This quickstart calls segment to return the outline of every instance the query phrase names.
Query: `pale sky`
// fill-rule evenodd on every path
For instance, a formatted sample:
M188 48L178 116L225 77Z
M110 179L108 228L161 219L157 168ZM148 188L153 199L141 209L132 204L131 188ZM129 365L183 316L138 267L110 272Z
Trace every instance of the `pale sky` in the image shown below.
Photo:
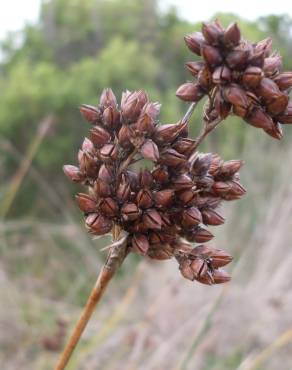
M263 15L272 14L281 14L288 13L292 18L292 7L291 0L198 0L160 0L161 6L164 9L171 5L176 5L180 15L193 22L202 21L208 19L215 13L219 11L235 13L243 17L251 20ZM0 40L4 37L7 32L21 29L26 22L34 22L37 18L41 2L41 0L10 0L6 1L2 0L0 20Z

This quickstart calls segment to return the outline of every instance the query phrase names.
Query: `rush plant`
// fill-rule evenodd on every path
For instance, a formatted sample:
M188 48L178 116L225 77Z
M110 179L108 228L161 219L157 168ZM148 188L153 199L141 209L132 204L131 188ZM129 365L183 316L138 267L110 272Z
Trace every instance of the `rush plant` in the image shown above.
M250 125L261 129L275 139L282 139L281 124L292 124L292 104L289 98L289 90L292 85L292 72L281 72L281 57L272 51L272 42L269 38L254 44L243 39L236 22L224 29L217 20L202 26L202 31L187 35L184 40L191 51L201 57L201 61L187 62L187 68L195 80L179 86L176 95L190 105L185 115L179 122L172 124L161 124L159 120L160 103L150 101L146 91L123 92L120 105L111 89L106 89L102 92L98 106L81 105L80 112L91 125L88 137L84 141L78 155L78 166L66 165L63 170L71 180L86 186L88 192L77 194L76 199L85 219L85 226L92 235L112 234L113 242L108 248L108 256L81 316L55 370L64 369L97 303L100 299L108 283L129 253L136 253L155 260L176 259L181 273L185 278L209 285L224 283L230 280L230 275L221 268L233 260L230 254L222 250L213 248L206 244L213 238L213 234L207 229L208 225L216 226L224 223L224 219L218 210L222 202L236 200L246 193L239 181L239 171L243 162L238 160L223 161L218 154L198 152L199 146L205 137L230 115L237 115ZM194 140L187 135L190 119L198 100L207 97L204 107L201 133ZM152 168L146 169L136 164L143 159L150 161Z

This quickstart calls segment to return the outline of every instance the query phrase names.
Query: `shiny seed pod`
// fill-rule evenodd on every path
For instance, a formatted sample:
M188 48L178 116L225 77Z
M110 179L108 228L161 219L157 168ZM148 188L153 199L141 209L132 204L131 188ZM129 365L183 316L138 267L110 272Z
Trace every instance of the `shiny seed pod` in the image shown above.
M188 102L196 102L200 100L204 95L204 92L199 85L194 83L188 82L189 83L185 83L178 88L176 92L176 96L182 100Z
M145 159L148 159L154 162L157 162L159 159L159 150L157 146L151 139L147 139L143 144L140 150L140 151L142 155Z
M203 44L201 48L201 52L202 56L208 65L212 68L213 68L221 64L222 62L222 57L218 48L205 44Z
M171 206L173 202L174 198L174 190L170 189L164 189L154 193L154 197L155 203L158 208L167 208Z
M143 215L142 220L146 227L153 230L160 230L162 225L162 222L160 214L158 213L156 209L152 208L145 211Z
M241 37L240 29L239 28L236 22L232 23L225 29L223 40L225 46L228 48L232 48L237 46L239 44Z
M112 227L112 221L103 216L99 214L92 213L87 216L85 221L86 225L90 232L96 235L103 235L111 231Z
M138 193L136 199L137 204L139 208L141 208L146 209L151 207L153 203L151 191L147 189L141 189Z
M278 115L277 119L283 124L292 124L292 102L290 101L287 106L287 107L284 112L279 115Z
M162 164L172 167L175 167L186 162L186 157L182 154L179 153L173 149L166 149L161 153L161 157L160 159Z
M78 193L76 196L76 198L79 208L85 213L95 212L96 210L97 205L95 199L94 199L88 195L83 193Z
M88 122L93 123L97 123L101 118L101 113L99 109L99 108L89 105L84 104L80 106L79 109L82 115Z
M132 240L132 246L134 251L140 254L145 255L147 254L149 248L149 244L148 239L145 235L141 234L134 234Z
M185 38L184 39L187 46L192 52L200 56L201 54L201 48L202 46L205 42L206 41L202 33L200 32L196 32L185 36Z
M100 105L104 107L105 108L110 107L115 108L117 105L117 101L112 89L108 88L104 89L103 90L100 99Z
M90 139L94 145L98 148L100 148L111 140L111 136L108 131L99 126L95 126L94 128L90 130Z
M107 217L111 218L117 216L119 209L117 204L112 198L107 197L107 198L102 198L99 204L99 208L102 214L103 214Z
M106 163L110 163L114 161L118 158L118 149L116 145L114 144L106 144L100 149L99 153L101 160L102 160Z
M183 225L187 227L191 227L198 224L202 222L202 215L200 211L195 207L192 207L188 208L182 212L182 221Z
M242 78L243 83L245 86L245 87L253 89L257 87L259 85L261 80L263 76L263 72L261 68L253 66L249 66L244 72Z
M286 90L291 88L292 86L292 72L283 72L278 75L273 79L274 81L278 86L280 90Z
M249 56L249 51L247 50L240 49L238 50L234 50L228 53L228 54L225 59L226 62L230 69L234 69L241 70L245 68L247 64Z
M200 62L196 61L197 62L188 62L186 63L186 67L191 74L196 77L201 70L205 67L205 63L204 62Z
M211 225L215 226L223 224L225 221L225 219L218 213L215 210L211 209L206 209L201 211L203 222L206 225Z
M68 178L72 181L77 183L83 181L84 177L78 167L71 165L64 165L63 167L63 171Z
M213 280L214 280L214 284L220 284L228 282L231 280L231 276L226 272L224 270L218 269L219 270L214 270L212 274Z
M203 23L202 26L202 33L207 42L211 45L218 46L223 37L224 30L223 29L219 22L217 20L209 23Z
M140 211L135 203L126 203L122 206L121 211L122 217L124 221L128 222L129 221L133 221L137 220L140 215Z

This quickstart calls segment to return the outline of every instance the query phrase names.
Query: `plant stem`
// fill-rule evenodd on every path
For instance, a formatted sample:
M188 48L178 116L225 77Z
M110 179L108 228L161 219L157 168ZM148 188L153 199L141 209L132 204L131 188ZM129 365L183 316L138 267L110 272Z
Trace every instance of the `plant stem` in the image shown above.
M106 261L101 270L94 287L91 292L86 304L77 323L74 328L70 338L62 353L54 370L61 370L65 369L80 338L97 304L100 300L108 284L124 260L127 254L127 244L125 240L123 244L119 244L111 249L109 253ZM113 239L118 240L121 231L118 226L114 226L113 231Z
M189 107L184 116L182 119L182 122L188 122L191 117L196 107L197 103L198 102L193 102Z
M211 131L215 129L220 122L222 122L222 120L223 119L219 118L218 119L211 122L208 122L204 120L204 123L200 133L198 136L195 140L195 144L193 149L193 153L190 157L188 162L192 162L195 158L197 154L197 152L196 150L204 139Z

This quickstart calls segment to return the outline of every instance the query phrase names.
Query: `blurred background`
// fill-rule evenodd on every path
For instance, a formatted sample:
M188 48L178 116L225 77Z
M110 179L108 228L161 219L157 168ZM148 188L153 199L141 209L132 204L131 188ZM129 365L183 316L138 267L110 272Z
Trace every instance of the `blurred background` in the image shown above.
M292 10L287 1L282 0L266 2L209 0L204 2L160 0L28 0L24 2L12 0L2 5L0 21L0 215L0 370L51 370L63 343L76 321L94 283L105 256L100 250L108 241L93 240L85 231L80 213L74 201L74 193L82 189L70 184L63 174L61 165L76 162L77 151L89 128L77 112L81 103L96 104L103 87L111 87L119 97L124 89L147 89L152 100L159 100L163 105L161 120L166 123L175 123L188 107L175 97L176 88L189 78L183 64L194 58L184 45L183 35L200 28L200 22L216 17L224 24L237 20L245 37L255 41L272 35L275 49L282 53L284 68L292 70ZM279 142L233 118L228 120L205 141L202 150L218 152L225 160L241 158L246 162L241 179L249 193L236 204L226 204L224 211L227 221L223 227L215 229L216 240L210 244L230 251L235 257L232 268L233 281L225 286L207 287L182 279L174 261L153 263L131 255L109 288L102 303L95 313L67 370L292 370L292 184L292 127L287 127L283 140ZM199 130L201 106L192 119L191 132L194 137Z

